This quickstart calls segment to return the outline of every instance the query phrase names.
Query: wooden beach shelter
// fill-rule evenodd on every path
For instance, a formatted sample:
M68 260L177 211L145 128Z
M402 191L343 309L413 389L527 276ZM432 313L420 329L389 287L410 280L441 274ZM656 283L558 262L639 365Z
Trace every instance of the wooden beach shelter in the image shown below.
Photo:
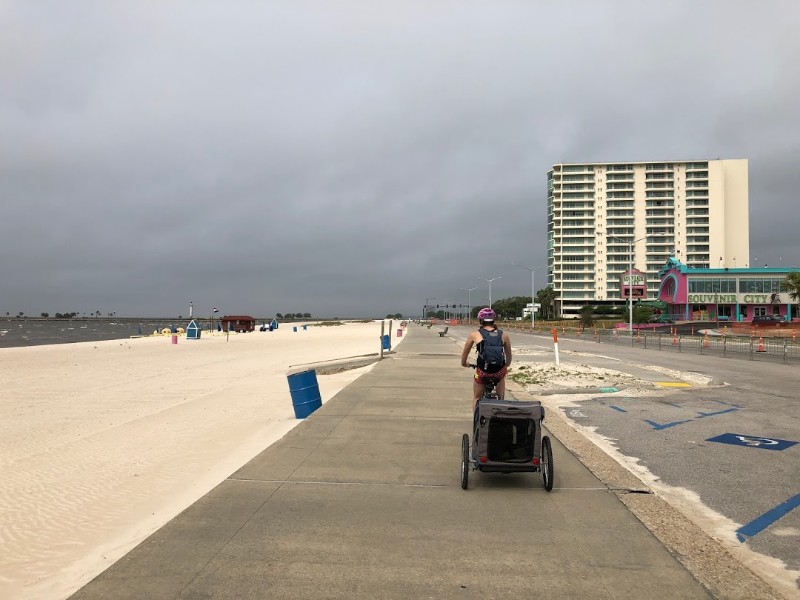
M197 323L193 319L187 326L186 331L186 335L187 339L201 339L201 329Z
M253 317L245 315L227 315L222 317L221 321L222 331L251 332L255 330L256 323L256 319Z

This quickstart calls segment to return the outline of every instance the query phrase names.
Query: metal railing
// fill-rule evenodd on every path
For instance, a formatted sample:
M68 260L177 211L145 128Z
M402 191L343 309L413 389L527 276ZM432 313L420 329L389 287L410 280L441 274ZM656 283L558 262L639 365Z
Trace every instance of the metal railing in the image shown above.
M712 335L683 335L666 333L638 332L631 335L626 331L608 330L588 331L580 333L582 337L591 338L600 343L621 344L648 349L727 357L746 358L750 360L768 360L782 362L787 365L792 361L800 361L800 345L788 338L776 338Z
M625 329L613 329L592 327L582 328L573 322L568 324L564 322L539 324L536 331L541 334L546 334L555 328L560 338L591 340L601 343L626 345L649 350L670 351L755 360L767 360L787 364L800 362L800 345L795 334L784 331L782 337L776 337L751 334L750 336L715 333L707 336L700 332L689 335L677 333L677 329L669 331L636 330L632 335ZM510 331L517 330L530 333L531 327L508 322L507 327Z

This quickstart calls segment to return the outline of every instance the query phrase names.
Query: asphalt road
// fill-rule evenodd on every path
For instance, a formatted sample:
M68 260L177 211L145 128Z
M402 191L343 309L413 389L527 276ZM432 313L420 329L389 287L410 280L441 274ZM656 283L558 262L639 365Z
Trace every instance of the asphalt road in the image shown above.
M706 354L668 352L621 344L600 344L590 338L579 339L558 337L562 364L574 363L595 364L625 372L648 364L709 377L711 384L678 389L666 387L647 397L626 396L624 390L615 394L597 394L588 399L575 400L562 394L564 414L577 423L608 439L630 463L636 462L671 491L670 497L710 532L734 544L741 544L762 555L782 560L790 570L800 570L800 379L797 364L748 360L745 356L725 358ZM551 336L510 331L513 348L552 352ZM450 333L459 340L466 337L469 327L450 327ZM520 353L517 360L553 360L548 354L531 359Z

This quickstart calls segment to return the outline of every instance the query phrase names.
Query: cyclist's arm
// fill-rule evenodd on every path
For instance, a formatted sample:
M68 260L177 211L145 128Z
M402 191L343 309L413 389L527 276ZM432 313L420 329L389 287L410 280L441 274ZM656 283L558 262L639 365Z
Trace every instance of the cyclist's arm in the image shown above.
M510 338L507 333L503 332L503 342L506 360L506 366L510 365L512 361L512 352Z
M473 335L474 334L470 334L467 339L461 356L461 367L468 367L467 361L471 350L475 342Z

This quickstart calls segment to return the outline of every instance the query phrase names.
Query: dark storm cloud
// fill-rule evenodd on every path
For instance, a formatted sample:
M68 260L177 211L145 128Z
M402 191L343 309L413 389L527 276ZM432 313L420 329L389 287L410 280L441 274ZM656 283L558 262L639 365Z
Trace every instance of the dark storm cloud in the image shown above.
M493 298L530 293L530 274L511 262L538 268L546 262L546 171L557 162L724 158L750 158L751 250L760 261L798 263L795 190L800 77L794 64L800 45L792 29L800 14L794 2L741 3L721 2L408 3L310 2L31 3L18 1L0 8L0 240L0 312L112 311L130 315L185 314L187 304L264 315L292 310L331 316L419 312L426 297L465 302L471 286L473 304L489 299L485 278L503 276L493 284ZM537 272L537 288L546 283L544 271Z

